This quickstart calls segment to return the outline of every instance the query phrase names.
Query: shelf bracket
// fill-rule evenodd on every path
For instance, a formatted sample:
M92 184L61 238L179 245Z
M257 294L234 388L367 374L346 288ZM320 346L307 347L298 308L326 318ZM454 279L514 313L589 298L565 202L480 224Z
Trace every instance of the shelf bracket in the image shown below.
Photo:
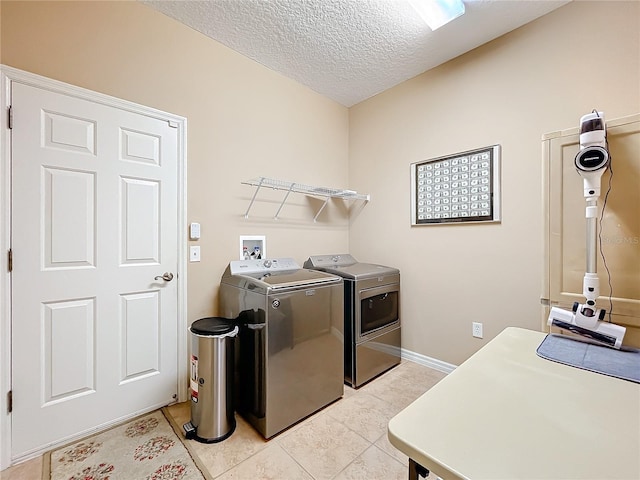
M279 214L285 203L295 184L292 183L287 191L274 217L274 219L278 219Z
M329 201L330 197L327 197L322 205L316 214L313 220L314 222L315 223L320 214L326 206Z
M261 178L258 184L248 207L245 213L244 218L249 218L249 212L262 185L264 181L264 178Z

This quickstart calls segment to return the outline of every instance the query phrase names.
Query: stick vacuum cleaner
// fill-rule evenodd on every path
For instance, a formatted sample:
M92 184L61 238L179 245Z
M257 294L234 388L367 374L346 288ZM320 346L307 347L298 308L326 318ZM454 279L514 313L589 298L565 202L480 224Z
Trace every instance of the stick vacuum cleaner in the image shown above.
M594 111L580 118L580 149L575 158L575 165L578 173L583 179L586 204L587 235L586 252L586 271L583 282L583 294L586 300L584 304L574 303L572 312L556 307L552 307L547 324L587 338L591 342L619 349L626 331L624 327L604 321L606 310L595 307L599 293L599 279L597 273L597 201L600 195L601 177L609 167L610 159L607 146L605 121L603 112Z

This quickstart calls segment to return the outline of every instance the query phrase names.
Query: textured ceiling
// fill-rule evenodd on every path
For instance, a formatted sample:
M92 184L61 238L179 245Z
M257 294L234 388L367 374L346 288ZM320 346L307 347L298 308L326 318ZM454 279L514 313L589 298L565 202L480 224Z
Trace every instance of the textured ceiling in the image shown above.
M279 72L346 106L351 106L426 71L525 24L565 4L570 0L465 0L466 14L432 33L406 0L191 0L141 0L142 2L275 71Z

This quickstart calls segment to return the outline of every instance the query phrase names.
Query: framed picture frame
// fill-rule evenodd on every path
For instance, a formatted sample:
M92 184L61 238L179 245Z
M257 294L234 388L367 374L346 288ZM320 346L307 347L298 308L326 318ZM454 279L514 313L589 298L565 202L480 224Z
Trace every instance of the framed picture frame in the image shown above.
M455 223L460 224L494 222L501 222L500 172L501 150L500 144L417 162L411 164L411 222L413 226L450 224Z

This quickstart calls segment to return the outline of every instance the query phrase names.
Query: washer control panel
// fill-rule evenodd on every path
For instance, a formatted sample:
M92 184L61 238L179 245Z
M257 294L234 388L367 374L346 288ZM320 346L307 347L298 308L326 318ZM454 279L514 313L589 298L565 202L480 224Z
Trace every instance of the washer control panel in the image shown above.
M230 262L231 275L246 274L256 274L270 272L281 272L285 271L298 270L301 268L293 258L275 258L271 259L249 260L236 260Z

